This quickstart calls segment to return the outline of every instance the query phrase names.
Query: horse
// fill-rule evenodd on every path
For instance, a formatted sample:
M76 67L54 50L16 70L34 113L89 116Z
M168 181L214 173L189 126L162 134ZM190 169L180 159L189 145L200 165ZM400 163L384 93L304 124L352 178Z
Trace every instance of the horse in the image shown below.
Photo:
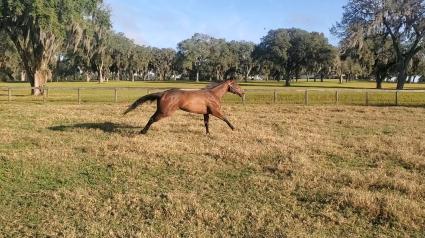
M190 90L172 89L161 92L149 94L141 97L129 106L127 110L123 113L124 115L135 109L139 106L148 101L157 101L157 110L151 117L145 126L141 131L140 134L146 134L152 124L164 118L169 117L176 111L179 109L190 113L203 114L206 134L209 134L209 116L212 115L226 122L233 131L235 128L221 111L221 98L228 92L235 94L242 97L245 93L237 83L235 79L230 79L214 85L211 85L203 89L197 90Z

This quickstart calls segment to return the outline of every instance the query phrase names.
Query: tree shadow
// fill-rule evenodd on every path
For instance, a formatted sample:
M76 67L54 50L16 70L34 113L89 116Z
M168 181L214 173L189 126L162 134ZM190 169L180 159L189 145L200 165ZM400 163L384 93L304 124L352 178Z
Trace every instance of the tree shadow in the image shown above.
M56 131L63 131L61 132L70 131L76 129L85 129L89 130L91 129L100 130L106 133L114 133L123 134L127 135L136 133L139 131L129 129L139 129L139 127L135 126L125 125L127 124L121 124L109 122L102 122L98 123L82 123L70 125L60 125L56 126L48 127L49 130Z

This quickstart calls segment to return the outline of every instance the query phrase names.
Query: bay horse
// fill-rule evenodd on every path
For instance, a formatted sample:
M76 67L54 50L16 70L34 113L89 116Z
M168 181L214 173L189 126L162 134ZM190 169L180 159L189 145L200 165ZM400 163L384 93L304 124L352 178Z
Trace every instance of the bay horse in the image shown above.
M234 131L234 127L222 112L221 109L221 98L228 92L238 95L242 98L245 93L237 83L235 79L231 79L207 87L199 90L190 90L172 89L165 91L146 95L138 99L132 104L128 108L123 114L125 115L147 101L157 101L157 110L151 117L141 132L141 134L146 134L152 124L164 118L172 115L178 109L188 112L204 115L204 122L207 134L209 134L209 116L210 114L226 122L229 127Z

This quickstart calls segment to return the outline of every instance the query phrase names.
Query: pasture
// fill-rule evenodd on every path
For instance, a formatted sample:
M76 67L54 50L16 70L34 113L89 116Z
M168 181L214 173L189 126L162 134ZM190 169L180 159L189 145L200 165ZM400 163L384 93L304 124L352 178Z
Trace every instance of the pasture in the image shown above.
M305 104L308 100L308 104L327 105L333 104L352 105L366 105L383 106L390 105L425 106L425 84L406 84L406 90L397 93L394 89L396 85L392 83L383 83L384 90L374 90L375 83L366 81L352 81L340 84L335 80L325 80L325 82L317 82L300 80L293 83L291 87L284 87L283 82L269 81L238 82L247 92L245 103L250 104ZM31 97L28 83L0 83L0 101L31 102L77 103L109 103L113 102L128 103L145 94L172 88L199 89L207 86L209 82L196 83L192 81L138 81L134 82L124 81L112 81L102 84L95 82L53 82L48 84L48 95L44 97ZM242 103L239 97L227 94L223 100L227 103ZM308 92L308 98L306 101L306 89Z
M425 233L425 109L421 107L380 107L317 105L313 106L261 104L257 105L225 104L223 109L237 129L232 133L224 122L212 118L210 124L211 135L205 136L202 116L181 112L154 125L146 136L137 135L155 109L154 105L145 105L124 117L120 115L128 103L86 103L79 105L68 103L0 102L0 233L6 236L125 237L212 237L244 236L249 237L386 237L423 237Z

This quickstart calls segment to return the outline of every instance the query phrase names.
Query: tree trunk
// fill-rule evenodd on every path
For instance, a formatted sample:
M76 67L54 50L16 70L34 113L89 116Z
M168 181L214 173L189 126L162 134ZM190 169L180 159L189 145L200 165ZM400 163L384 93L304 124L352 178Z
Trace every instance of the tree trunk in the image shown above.
M288 73L285 77L285 86L288 87L290 86L290 82L291 78Z
M43 95L44 93L44 87L49 79L52 77L52 74L50 70L46 68L41 68L36 70L34 75L28 75L29 80L32 88L31 93L36 96Z
M87 70L85 73L86 78L86 82L90 82L91 79L90 74Z
M164 77L164 73L162 72L157 73L159 74L159 81L163 81L164 79L163 75Z
M406 81L407 75L407 63L406 65L404 61L403 63L400 63L398 71L397 80L397 88L398 90L402 90Z
M381 80L377 81L376 89L377 88L378 89L382 89L382 80Z
M245 77L245 82L248 82L248 79L253 67L251 66L250 65L247 69L247 71Z
M197 70L196 73L196 82L199 82L199 70Z
M103 63L101 64L97 67L98 79L99 83L103 83L104 82L103 71Z
M296 82L298 82L298 80L300 77L299 73L300 74L298 71L296 71L295 76Z
M378 89L382 89L382 84L383 76L381 76L381 75L378 71L376 74L376 88Z
M22 82L26 81L26 73L23 69L23 71L21 71L21 80Z
M320 77L320 81L323 82L324 82L324 74L321 74Z
M339 79L339 84L342 84L343 82L343 75L341 72Z

